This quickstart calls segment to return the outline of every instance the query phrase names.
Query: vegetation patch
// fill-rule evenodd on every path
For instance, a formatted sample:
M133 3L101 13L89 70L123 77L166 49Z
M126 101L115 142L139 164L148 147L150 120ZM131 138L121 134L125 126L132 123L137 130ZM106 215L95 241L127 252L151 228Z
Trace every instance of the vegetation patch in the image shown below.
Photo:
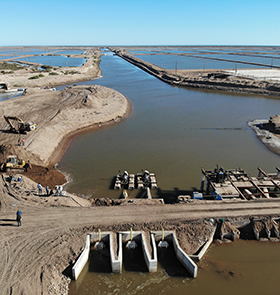
M53 68L52 66L47 65L43 65L40 67L46 71L46 72L50 72Z
M16 63L13 63L4 62L0 63L0 70L9 70L13 71L21 69L24 69L25 67ZM8 73L10 72L6 72L4 73ZM2 71L1 72L2 74Z
M44 75L42 74L38 74L40 75L36 75L28 78L29 79L38 79L42 77L44 77Z
M49 75L60 75L56 72L50 72Z
M64 71L64 75L72 74L76 74L79 72L75 71L71 70L73 71L66 70L68 71Z
M1 73L4 74L11 74L15 72L13 71L6 71L2 70Z

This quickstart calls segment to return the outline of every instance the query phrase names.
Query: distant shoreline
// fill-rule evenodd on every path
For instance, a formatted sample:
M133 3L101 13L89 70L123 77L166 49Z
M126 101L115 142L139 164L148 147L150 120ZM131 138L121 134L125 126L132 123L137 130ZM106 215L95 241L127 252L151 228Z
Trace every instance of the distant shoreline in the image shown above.
M250 78L243 76L236 76L232 71L222 70L177 70L168 70L142 60L131 55L117 48L110 47L110 50L120 57L166 83L176 86L186 87L196 89L200 89L235 93L239 93L280 97L280 83L268 81L259 81L255 78Z

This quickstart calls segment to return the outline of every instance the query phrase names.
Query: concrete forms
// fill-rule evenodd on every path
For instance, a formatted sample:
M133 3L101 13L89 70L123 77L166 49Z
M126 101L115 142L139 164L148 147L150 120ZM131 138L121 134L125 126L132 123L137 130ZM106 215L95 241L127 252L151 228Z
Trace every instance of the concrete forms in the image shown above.
M84 249L72 268L72 277L74 280L78 280L77 279L81 273L86 263L87 263L90 251L90 234L88 234L86 240L85 248Z
M202 169L201 186L201 190L205 193L205 197L217 199L217 200L233 198L239 199L248 200L259 198L265 198L278 197L280 194L280 169L276 167L277 172L273 174L269 174L264 171L259 167L258 168L259 173L257 177L252 177L249 175L241 168L237 169L225 170L222 167L218 168L218 167L213 170L209 171Z
M156 272L158 267L157 250L157 243L162 240L162 232L156 232L148 233L149 236L141 231L131 231L121 232L117 234L110 232L91 233L87 235L85 247L77 261L75 263L72 269L72 279L77 280L89 258L90 248L91 244L103 242L105 245L109 245L110 256L112 272L115 273L122 273L123 257L123 245L126 245L132 242L141 244L144 258L147 268L149 272ZM178 259L195 279L197 275L197 266L190 257L183 251L178 242L175 231L166 231L164 239L173 244L174 250ZM94 246L98 251L98 246ZM212 240L207 247L208 248ZM205 249L204 254L207 249Z
M130 190L135 189L143 189L148 188L153 189L157 188L157 184L156 177L154 173L150 173L150 172L146 170L141 173L134 174L130 174L129 175L127 171L124 171L123 175L119 174L115 176L114 183L114 189L126 189Z

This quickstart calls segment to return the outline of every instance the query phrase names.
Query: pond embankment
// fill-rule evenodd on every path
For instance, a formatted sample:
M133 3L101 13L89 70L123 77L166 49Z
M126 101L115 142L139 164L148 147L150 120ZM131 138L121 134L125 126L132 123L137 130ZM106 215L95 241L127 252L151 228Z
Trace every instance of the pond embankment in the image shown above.
M119 49L111 48L109 49L120 57L159 79L166 83L173 85L185 87L203 89L208 90L229 92L253 94L258 95L280 96L280 83L271 81L260 80L250 77L234 75L236 74L234 72L225 70L174 70L168 70L142 60L129 54L126 52Z

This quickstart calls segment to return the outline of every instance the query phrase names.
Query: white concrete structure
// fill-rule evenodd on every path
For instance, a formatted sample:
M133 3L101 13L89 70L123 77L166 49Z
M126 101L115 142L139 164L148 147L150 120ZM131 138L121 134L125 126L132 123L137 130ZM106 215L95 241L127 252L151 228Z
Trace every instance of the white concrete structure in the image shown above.
M109 243L110 252L110 256L112 272L115 273L121 273L122 271L123 254L122 253L122 241L121 236L119 233L118 240L118 248L117 257L115 257L114 244L114 237L112 232L101 232L97 233L91 233L87 235L86 244L84 249L77 261L75 263L72 269L72 279L77 280L88 260L90 251L90 246L92 243L101 242L108 245Z
M191 259L192 258L195 261L200 261L212 243L213 241L216 229L216 226L214 230L213 231L213 232L210 237L205 243L197 255L189 255Z
M198 267L197 266L190 257L187 253L185 253L179 245L175 231L165 231L164 234L164 240L168 241L169 243L173 243L174 250L177 258L184 266L194 278L197 276L197 271ZM155 241L160 241L162 238L162 232L160 231L155 231L157 232L152 232L155 236Z
M99 232L97 233L91 233L90 235L90 239L91 243L95 243L99 241L101 241L106 244L108 245L109 243L110 255L111 264L112 272L115 273L121 273L122 269L122 245L121 238L119 235L118 251L117 256L119 257L115 257L114 246L114 237L112 232Z
M122 241L121 234L118 234L118 248L117 257L115 257L115 254L113 248L113 233L110 233L110 249L111 265L113 273L121 273L122 271L123 256L122 245Z
M137 242L137 243L141 243L144 257L147 267L149 272L156 272L157 270L157 262L158 264L157 257L157 250L155 241L153 235L151 236L152 252L152 258L148 249L147 242L144 233L140 231L127 231L121 233L122 235L122 242L125 243L131 240L131 239Z
M90 251L90 234L88 234L86 240L86 244L84 249L78 259L75 263L72 269L72 278L76 281L88 260L89 255Z

